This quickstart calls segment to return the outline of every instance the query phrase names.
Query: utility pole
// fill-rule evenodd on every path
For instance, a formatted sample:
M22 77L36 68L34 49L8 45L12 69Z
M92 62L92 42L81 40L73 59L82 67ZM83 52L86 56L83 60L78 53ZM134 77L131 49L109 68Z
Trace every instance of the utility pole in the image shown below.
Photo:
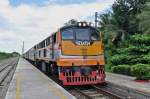
M98 12L95 12L95 26L97 29L98 17Z
M24 42L23 40L22 52L22 57L24 53Z

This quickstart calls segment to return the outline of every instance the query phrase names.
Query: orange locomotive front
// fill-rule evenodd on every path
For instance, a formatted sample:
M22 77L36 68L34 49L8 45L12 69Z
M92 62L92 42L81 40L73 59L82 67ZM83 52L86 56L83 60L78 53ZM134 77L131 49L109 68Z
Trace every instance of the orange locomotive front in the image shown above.
M62 83L65 85L78 85L93 84L104 83L105 81L105 75L104 66L105 64L104 60L103 45L100 33L94 28L90 26L86 26L88 25L85 23L80 23L81 26L77 25L78 26L68 26L61 28L59 32L58 33L58 46L59 50L57 54L59 53L59 57L57 59L57 63L59 74L59 79L64 82Z
M51 74L55 74L59 76L58 77L63 83L63 85L80 85L93 84L97 84L104 83L105 81L105 74L104 67L105 63L104 58L104 53L102 39L100 33L93 27L84 22L80 22L78 23L73 25L65 26L61 28L50 36L38 44L33 47L27 52L24 55L26 59L31 60L43 71Z

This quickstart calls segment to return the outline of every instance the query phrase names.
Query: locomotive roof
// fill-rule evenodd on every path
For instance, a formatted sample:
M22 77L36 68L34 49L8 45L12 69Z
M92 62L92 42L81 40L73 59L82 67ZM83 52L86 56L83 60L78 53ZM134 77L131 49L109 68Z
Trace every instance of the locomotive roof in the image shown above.
M77 27L83 27L83 26L71 25L67 26L64 26L60 28L60 30L68 28ZM87 27L94 28L96 27L90 26L84 26Z

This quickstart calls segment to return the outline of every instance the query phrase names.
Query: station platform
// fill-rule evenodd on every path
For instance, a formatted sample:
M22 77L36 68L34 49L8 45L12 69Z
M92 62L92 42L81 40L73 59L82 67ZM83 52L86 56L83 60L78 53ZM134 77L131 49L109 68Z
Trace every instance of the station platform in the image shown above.
M27 61L25 59L21 58L20 57L19 62L17 68L14 75L7 92L5 99L77 99L69 93L67 91L57 84L52 80L45 75L35 67Z
M137 82L135 81L135 77L128 76L119 74L110 73L106 72L106 81L117 85L126 87L130 88L143 92L149 93L150 95L150 82Z

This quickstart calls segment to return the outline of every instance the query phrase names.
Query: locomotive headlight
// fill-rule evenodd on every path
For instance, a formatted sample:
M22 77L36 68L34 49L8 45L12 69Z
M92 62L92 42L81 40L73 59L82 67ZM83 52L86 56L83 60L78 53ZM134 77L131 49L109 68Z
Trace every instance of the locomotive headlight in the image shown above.
M78 22L78 26L80 27L84 27L88 26L87 22Z
M79 21L78 26L82 26L82 23L80 22Z
M87 26L86 25L86 23L83 23L83 27Z

